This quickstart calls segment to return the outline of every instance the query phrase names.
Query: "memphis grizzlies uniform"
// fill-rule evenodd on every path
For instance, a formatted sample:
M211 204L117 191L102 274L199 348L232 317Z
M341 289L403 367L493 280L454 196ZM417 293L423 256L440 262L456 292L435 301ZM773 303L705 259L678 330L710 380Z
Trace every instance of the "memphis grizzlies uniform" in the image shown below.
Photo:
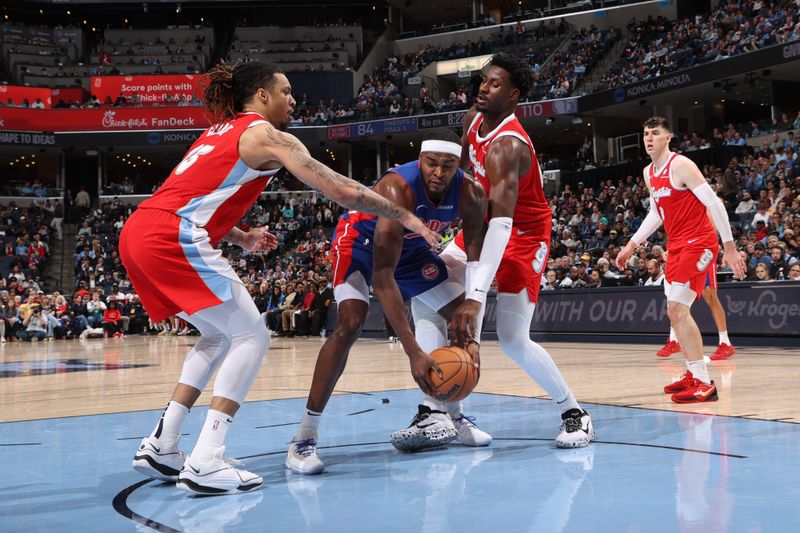
M353 210L341 216L334 234L331 255L333 267L333 288L345 284L351 275L357 272L362 275L368 286L371 282L373 259L373 241L377 217ZM410 299L438 285L447 279L447 271L443 261L431 251L429 246L421 236L404 229L404 240L400 258L395 273L395 278L404 299ZM400 175L413 191L415 199L414 213L432 230L441 233L459 216L459 204L464 177L462 170L458 170L441 202L437 205L428 198L418 159L390 169L384 174L393 173Z

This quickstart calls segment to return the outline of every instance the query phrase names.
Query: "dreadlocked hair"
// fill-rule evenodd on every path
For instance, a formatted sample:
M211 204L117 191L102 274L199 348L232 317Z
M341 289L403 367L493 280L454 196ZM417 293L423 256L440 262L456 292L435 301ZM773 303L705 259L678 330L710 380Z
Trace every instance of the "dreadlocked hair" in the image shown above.
M509 53L501 52L493 55L490 65L499 67L508 72L510 81L520 92L519 100L523 100L530 93L533 83L533 77L530 66L526 60L519 56Z
M232 65L226 64L223 59L202 76L198 86L203 92L202 100L205 104L212 123L217 124L233 119L237 113L242 112L245 105L260 88L270 89L276 75L283 72L273 65L255 61L243 63L239 59Z

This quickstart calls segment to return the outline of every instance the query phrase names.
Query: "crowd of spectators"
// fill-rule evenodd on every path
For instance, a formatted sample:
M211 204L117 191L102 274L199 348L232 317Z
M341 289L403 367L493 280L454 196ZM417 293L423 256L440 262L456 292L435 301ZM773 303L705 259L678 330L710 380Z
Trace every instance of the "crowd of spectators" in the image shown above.
M677 70L724 59L759 49L771 45L800 39L800 20L797 3L790 0L771 2L759 0L721 0L717 8L708 16L698 15L694 17L671 20L661 17L639 20L633 19L628 25L630 40L619 60L601 80L595 90L604 90L660 76Z
M42 205L33 204L29 207L21 207L12 202L7 205L0 205L0 273L0 336L4 339L6 335L15 335L17 323L14 312L8 310L8 301L17 295L27 295L31 290L36 294L43 293L42 271L50 256L50 247L53 234L54 219L56 219L56 206L48 202Z
M614 29L600 30L593 26L575 31L568 46L562 51L554 52L554 48L569 30L567 23L551 21L527 30L521 22L514 28L492 34L490 38L438 47L428 44L413 53L392 55L365 77L352 102L323 101L313 104L304 94L298 100L292 126L324 125L370 119L452 111L466 109L476 90L476 84L456 84L453 90L436 97L425 81L418 79L417 75L432 62L484 55L501 50L511 50L524 56L531 66L535 80L531 93L522 97L521 101L561 98L572 95L589 71L619 38L620 32ZM527 45L531 40L539 45Z

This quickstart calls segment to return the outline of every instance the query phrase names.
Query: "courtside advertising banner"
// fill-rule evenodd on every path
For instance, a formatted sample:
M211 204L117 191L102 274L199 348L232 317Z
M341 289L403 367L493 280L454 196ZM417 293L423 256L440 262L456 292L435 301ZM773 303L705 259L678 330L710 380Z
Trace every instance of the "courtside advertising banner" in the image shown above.
M142 104L146 105L164 103L167 96L171 98L184 96L189 101L193 100L199 75L189 74L185 75L149 75L127 76L95 76L91 78L91 93L96 96L103 103L108 96L113 102L121 94L127 98L138 95Z

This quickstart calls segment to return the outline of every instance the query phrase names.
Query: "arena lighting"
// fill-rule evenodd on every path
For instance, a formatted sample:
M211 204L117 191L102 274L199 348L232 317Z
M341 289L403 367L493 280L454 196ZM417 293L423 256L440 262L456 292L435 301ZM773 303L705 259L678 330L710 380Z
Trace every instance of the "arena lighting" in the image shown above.
M143 2L142 7L144 13L148 13L148 4Z
M181 13L182 9L181 3L178 3L176 7L176 13Z

